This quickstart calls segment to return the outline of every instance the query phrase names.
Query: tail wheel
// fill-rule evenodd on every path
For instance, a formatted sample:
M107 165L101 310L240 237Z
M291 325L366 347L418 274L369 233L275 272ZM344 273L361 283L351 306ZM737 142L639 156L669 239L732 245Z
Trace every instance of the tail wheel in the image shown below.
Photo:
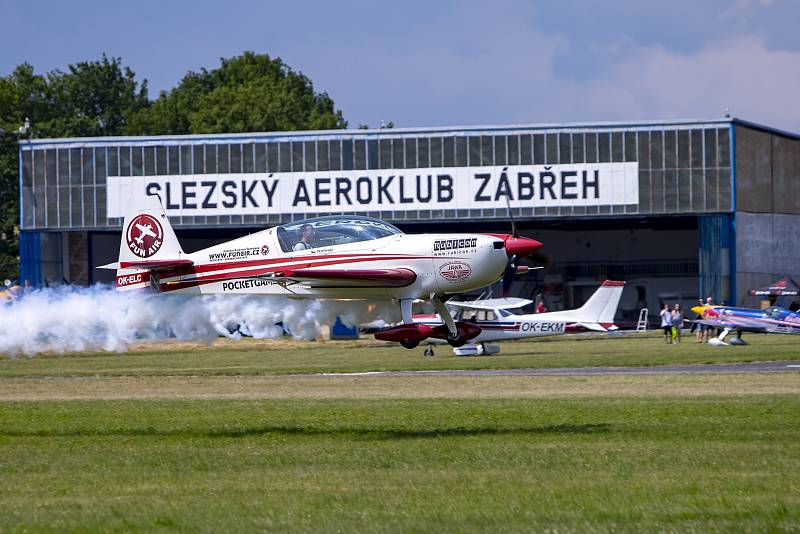
M407 349L412 349L416 348L419 344L419 341L402 341L404 342L400 342L401 346L402 346Z

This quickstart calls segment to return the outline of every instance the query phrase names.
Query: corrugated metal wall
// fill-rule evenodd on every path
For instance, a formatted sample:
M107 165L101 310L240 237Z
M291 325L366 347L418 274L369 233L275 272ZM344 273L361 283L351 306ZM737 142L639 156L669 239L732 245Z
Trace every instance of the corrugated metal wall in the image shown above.
M728 214L700 216L698 221L699 239L699 258L700 284L699 289L702 296L710 296L714 298L714 302L719 304L724 301L730 305L735 305L735 278L731 276L735 269L735 260L733 247L734 237L733 216Z
M106 218L106 177L269 172L306 172L375 169L402 169L609 162L639 162L639 204L514 208L518 218L669 214L700 214L732 211L730 129L728 125L696 123L671 126L605 127L497 128L485 131L470 129L421 133L349 131L309 135L263 134L234 137L195 136L162 140L155 138L42 142L33 141L21 146L22 228L27 229L116 229L122 224L119 218ZM443 219L507 218L506 209L501 202L496 208L365 212L395 222ZM266 225L292 219L290 214L177 217L173 222L178 227Z

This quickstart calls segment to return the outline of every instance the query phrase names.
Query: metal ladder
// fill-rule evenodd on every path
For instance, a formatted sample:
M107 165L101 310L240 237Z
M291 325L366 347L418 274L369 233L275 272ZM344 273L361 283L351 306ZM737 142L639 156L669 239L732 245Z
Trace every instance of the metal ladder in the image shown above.
M642 332L647 330L648 322L648 314L649 310L646 308L641 308L639 316L637 323L636 332Z

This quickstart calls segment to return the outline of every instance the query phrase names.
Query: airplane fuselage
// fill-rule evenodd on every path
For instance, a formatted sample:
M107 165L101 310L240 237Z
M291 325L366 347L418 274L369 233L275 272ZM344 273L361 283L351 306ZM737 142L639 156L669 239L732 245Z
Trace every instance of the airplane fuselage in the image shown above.
M432 234L408 235L385 221L357 215L335 215L295 221L189 254L183 251L160 201L150 195L142 199L130 199L124 222L118 262L99 267L117 270L116 283L118 291L153 290L161 293L184 295L242 295L281 296L299 299L382 299L398 301L403 324L375 333L377 339L396 342L410 349L429 337L444 339L453 346L461 346L481 332L475 325L455 323L443 303L447 296L474 290L494 283L507 272L515 258L529 257L543 245L538 241L513 234ZM441 327L433 328L414 323L412 317L412 301L418 298L429 300L445 320Z
M480 334L470 342L474 343L487 342L559 335L566 333L567 322L556 318L548 318L548 313L537 314L513 315L495 320L474 320L473 322L481 328ZM419 321L432 327L442 324L437 315L429 318L420 318ZM555 315L560 312L551 312Z
M800 334L800 314L776 307L767 308L763 310L724 306L698 306L692 309L704 318L700 322L709 326L743 332L752 332L790 334Z
M440 295L471 291L493 283L501 277L508 261L506 251L498 246L499 238L481 234L398 234L374 240L317 247L309 250L283 252L275 232L275 227L183 256L194 264L187 268L166 270L155 273L134 269L119 270L116 285L129 289L156 287L163 293L201 295L227 294L274 295L302 298L359 298L363 299L428 298L433 294ZM286 275L300 269L309 274L317 270L355 271L384 269L412 273L406 278L378 286L368 281L315 280Z

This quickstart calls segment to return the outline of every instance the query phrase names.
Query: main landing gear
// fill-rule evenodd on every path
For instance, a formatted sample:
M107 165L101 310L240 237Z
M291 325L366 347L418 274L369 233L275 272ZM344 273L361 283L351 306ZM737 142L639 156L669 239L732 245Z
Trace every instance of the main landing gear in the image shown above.
M724 342L725 337L730 333L731 329L729 328L725 328L718 337L716 337L709 339L708 344L712 346L717 346L738 345L749 345L746 341L742 339L742 335L741 331L736 331L736 337L729 339L728 343Z
M405 348L410 349L416 348L420 342L430 337L444 340L453 347L460 347L480 334L481 330L477 324L454 321L450 313L439 296L431 299L443 324L433 327L423 323L414 323L412 315L412 299L400 299L400 305L403 323L399 325L385 329L375 334L375 339L398 342Z

